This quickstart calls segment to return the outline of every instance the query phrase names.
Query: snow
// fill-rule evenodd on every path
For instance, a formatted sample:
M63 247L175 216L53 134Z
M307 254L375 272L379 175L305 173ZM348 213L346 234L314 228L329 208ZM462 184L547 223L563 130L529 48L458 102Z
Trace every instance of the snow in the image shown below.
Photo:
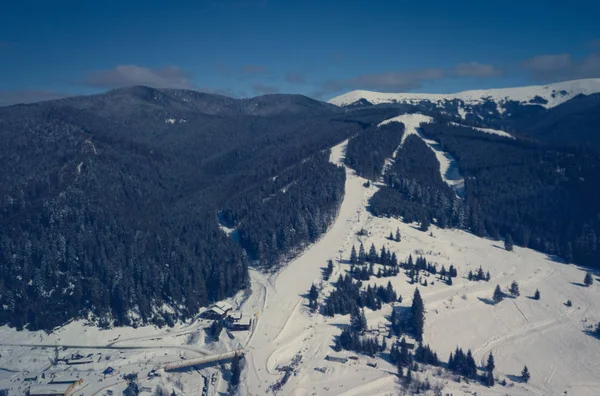
M331 283L322 280L320 269L325 266L328 259L334 259L333 280L350 268L342 258L348 258L352 247L362 242L367 246L374 242L377 247L385 245L402 259L423 254L430 262L458 267L459 276L451 287L429 276L429 287L420 287L427 311L425 339L444 361L456 346L472 350L479 364L492 351L496 358L496 377L507 380L507 388L497 385L490 390L477 383L455 383L447 373L440 378L431 368L417 375L422 379L428 377L432 383L444 383L444 394L549 395L575 394L584 396L600 394L600 380L596 371L596 363L600 353L600 341L585 332L600 319L600 286L585 288L578 284L584 276L582 269L529 249L515 247L513 252L505 251L499 241L479 238L465 231L430 228L432 234L421 232L416 225L403 223L396 219L373 217L367 210L367 201L379 188L374 184L365 188L363 181L347 168L346 195L337 219L325 236L280 272L270 276L251 270L252 293L242 308L257 315L255 329L247 345L247 364L241 394L263 394L283 376L276 367L288 365L296 354L303 355L293 374L281 390L281 394L300 395L384 395L398 393L401 387L395 376L395 367L382 358L377 368L366 366L372 359L364 357L344 363L325 361L328 354L347 357L355 353L333 353L331 348L334 338L349 321L347 316L336 315L334 319L311 313L305 295L313 282L321 291L321 303L332 289ZM505 290L513 279L520 283L521 297L492 305L487 303L497 283ZM402 274L394 278L371 279L370 284L386 284L389 279L397 291L405 297L404 307L410 305L413 287ZM491 282L474 282L466 280L466 273L481 266L493 276ZM370 326L386 322L392 307L387 305L380 311L366 311ZM516 379L525 363L533 375L529 384L519 383ZM339 164L343 156L344 143L332 149L331 161ZM410 119L395 119L415 129L415 123L424 119L415 115ZM386 236L400 228L402 243L388 241ZM537 288L541 291L541 300L537 301L529 298ZM370 232L368 237L357 236L357 231L364 228ZM563 304L568 298L575 302L570 309Z
M485 133L492 134L509 138L514 139L514 137L508 133L503 131L489 128L484 128L465 125L460 124L458 123L452 122L449 124L461 127L471 128Z
M82 320L74 321L50 334L0 327L0 389L8 388L11 396L25 394L28 386L22 379L42 373L79 376L85 380L78 394L99 396L109 388L119 395L126 387L122 374L136 372L140 374L140 386L152 388L152 393L160 387L178 394L200 394L205 378L212 379L208 395L226 391L227 365L174 373L160 371L163 364L245 348L246 360L240 395L265 394L268 388L283 376L276 367L288 365L297 353L302 356L292 376L278 394L285 395L384 395L401 393L401 386L395 375L396 368L383 357L369 358L362 355L345 363L325 361L327 355L347 357L357 354L345 352L334 353L331 348L334 339L349 322L349 316L337 315L331 318L310 312L306 295L312 283L319 287L321 304L333 288L331 281L323 281L321 271L329 259L334 260L333 282L350 268L347 262L352 246L375 244L379 248L384 245L402 260L421 255L440 266L454 264L459 274L450 287L435 276L427 276L428 287L419 286L426 308L425 342L445 361L456 346L471 350L479 364L493 351L496 362L496 377L507 380L508 385L487 388L477 383L455 382L449 374L428 367L415 375L444 385L443 394L464 395L564 395L591 396L600 394L600 379L596 366L600 355L600 340L587 333L600 319L600 281L588 288L581 285L585 269L526 248L515 247L513 252L507 252L499 241L477 237L467 232L430 227L430 232L420 232L416 224L405 224L397 219L373 217L368 211L368 201L379 188L377 182L366 186L363 179L346 167L346 192L337 217L325 235L302 254L276 273L268 274L250 268L252 292L243 291L227 302L254 320L251 332L235 332L233 340L224 334L219 341L212 341L204 330L211 322L199 319L162 329L152 326L103 330ZM402 306L409 306L414 288L402 272L396 277L369 280L370 285L385 285L389 280L404 299ZM93 353L93 363L75 367L63 365L51 366L55 345L62 357L78 352L85 356ZM506 290L513 280L519 281L521 296L515 299L509 298L494 306L488 303L497 284ZM387 324L392 307L385 305L380 311L365 310L369 326ZM421 115L406 115L391 120L404 123L408 132L419 135L418 126L428 119ZM491 273L491 282L469 282L464 275L480 267ZM331 150L330 161L342 166L347 140ZM533 375L527 385L514 380L525 364ZM389 241L386 237L399 227L402 242ZM108 365L118 370L114 375L104 377L101 373ZM159 368L160 377L146 378L146 372ZM541 293L540 301L529 298L537 288ZM357 235L362 228L368 230L368 236ZM566 299L574 302L571 308L564 304ZM378 367L368 366L375 359Z
M488 99L499 104L512 100L525 104L531 104L531 100L538 96L548 101L548 103L539 105L548 108L554 107L571 99L580 94L588 95L600 92L600 78L575 80L539 86L464 91L452 94L402 93L384 93L361 90L352 91L331 99L329 103L341 106L349 105L363 98L373 104L400 102L398 103L417 104L422 101L427 101L438 103L448 100L461 99L466 105L473 105L482 104ZM464 120L464 110L459 109ZM563 96L562 91L567 91Z
M454 158L448 153L443 151L440 144L433 140L425 138L420 131L420 125L423 123L428 123L432 121L432 118L418 113L413 114L404 114L381 122L378 126L384 125L393 122L399 122L405 124L405 132L403 136L401 144L403 144L407 137L414 134L421 138L434 153L440 165L440 174L442 178L449 186L453 188L459 197L464 197L464 179L460 172L457 164Z

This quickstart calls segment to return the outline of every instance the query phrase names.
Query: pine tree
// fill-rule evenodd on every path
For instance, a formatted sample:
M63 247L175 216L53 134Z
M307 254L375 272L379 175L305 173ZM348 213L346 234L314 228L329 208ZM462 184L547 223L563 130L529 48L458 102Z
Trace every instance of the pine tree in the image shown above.
M473 280L473 276L472 271L469 271L468 276L468 280L471 281Z
M476 278L478 281L483 280L485 279L485 275L481 266L480 266L477 273Z
M585 278L584 279L584 283L586 287L589 287L594 284L592 283L594 282L593 277L591 273L592 272L586 272Z
M358 260L355 247L353 246L351 251L350 260L351 264L357 264L358 262Z
M540 300L540 292L537 288L534 294L534 299L536 300Z
M363 243L361 242L359 249L358 258L358 262L362 264L363 263L366 261L366 255Z
M486 382L488 387L493 387L495 384L494 376L492 371L487 371L486 376Z
M231 383L234 387L238 385L240 381L241 371L241 358L237 356L236 355L232 361L231 368Z
M505 240L505 249L508 251L512 251L513 249L514 244L512 238L510 234L508 234Z
M390 232L390 233L388 237L388 240L393 241L394 239L394 237L391 231Z
M486 370L489 371L493 371L495 368L495 363L494 358L492 352L489 353L491 354L489 354L486 366Z
M489 282L491 278L490 272L488 270L486 274L485 280Z
M526 383L528 382L530 378L530 374L528 369L525 365L521 373L521 380Z
M509 291L511 295L515 298L521 295L520 294L518 283L515 281L513 281L510 286Z
M351 318L350 318L352 330L356 333L360 333L364 332L367 328L367 322L366 317L364 311L364 309L360 310L357 307L351 314Z
M332 259L328 260L328 264L325 273L325 280L329 280L332 274L334 269L334 265Z
M422 343L423 337L424 326L425 318L425 311L424 304L419 291L416 287L413 297L413 300L411 308L411 324L415 334L415 340Z
M370 248L369 253L367 257L367 261L370 263L374 263L377 262L377 252L374 244L372 243Z
M309 294L309 305L310 307L313 311L317 309L318 304L318 300L319 294L318 290L314 284L312 284Z
M400 228L397 228L395 238L396 242L400 242L401 240L401 235L399 229Z
M494 303L497 304L503 300L504 296L503 292L501 290L499 285L497 285L494 291L493 298Z

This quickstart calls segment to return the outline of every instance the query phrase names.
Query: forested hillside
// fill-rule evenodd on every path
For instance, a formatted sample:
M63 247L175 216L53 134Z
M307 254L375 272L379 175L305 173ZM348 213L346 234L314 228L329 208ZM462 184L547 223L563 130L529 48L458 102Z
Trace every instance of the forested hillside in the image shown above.
M253 259L257 260L262 266L272 266L281 262L286 255L293 255L298 248L317 239L326 229L335 216L344 195L345 171L329 162L329 152L325 151L314 155L301 163L283 172L276 177L239 196L228 203L222 213L223 220L231 226L237 228L237 235L240 243Z
M0 108L0 198L0 322L22 327L50 329L72 318L94 313L104 325L148 322L163 323L195 314L200 306L228 296L248 285L247 258L241 247L219 230L216 215L222 206L292 167L290 171L301 161L361 131L369 124L372 114L361 120L359 114L341 115L336 107L299 96L274 95L242 101L194 92L133 87L100 95ZM299 185L309 186L309 175L318 175L310 189L290 187L290 195L272 198L293 219L309 210L314 217L322 213L319 226L312 230L311 239L324 230L344 190L341 173L318 156L299 168ZM248 241L260 240L248 223ZM290 207L285 200L305 203Z
M349 140L345 158L345 163L357 172L357 174L371 180L375 180L380 177L383 171L386 159L391 158L393 153L400 143L404 132L404 124L394 122L383 125L371 127L370 129L361 134L356 136Z
M509 139L464 127L439 122L422 125L422 132L426 137L440 142L443 149L454 157L465 179L465 201L458 199L439 176L439 165L432 151L417 137L407 139L392 169L386 178L387 187L376 193L371 202L372 211L378 215L401 216L407 221L418 221L422 223L435 222L442 227L453 226L469 229L477 235L498 238L512 237L516 244L561 256L570 261L593 266L599 266L600 204L600 153L594 149L552 145L517 139Z

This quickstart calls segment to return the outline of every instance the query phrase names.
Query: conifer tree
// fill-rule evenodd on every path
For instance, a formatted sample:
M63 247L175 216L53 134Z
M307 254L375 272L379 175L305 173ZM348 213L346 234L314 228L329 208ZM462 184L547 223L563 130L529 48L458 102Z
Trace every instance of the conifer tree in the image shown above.
M332 274L334 269L334 265L332 259L328 260L328 264L326 269L325 272L325 280L329 280Z
M491 278L490 272L488 270L486 274L485 280L489 282Z
M521 380L526 383L528 382L530 378L530 374L528 369L525 365L521 373Z
M350 256L350 260L351 264L357 264L358 262L358 260L356 250L354 246L353 245Z
M374 243L372 243L370 248L369 253L367 257L367 261L370 263L373 263L377 262L377 252Z
M592 274L588 271L585 276L584 281L584 283L586 287L590 287L593 283L594 282Z
M515 298L519 296L520 294L518 283L515 281L513 281L510 286L509 291L511 295Z
M396 242L400 242L401 240L401 235L398 227L396 231L395 238Z
M504 296L503 292L501 290L499 285L497 285L494 291L493 298L494 303L497 304L503 300Z
M234 387L238 385L240 381L241 371L241 358L237 356L235 356L231 364L231 383Z
M534 299L536 300L540 300L540 292L537 288L534 294Z
M411 324L415 334L415 340L422 343L423 337L424 326L425 318L425 311L424 304L419 291L416 287L413 297L413 300L411 308Z
M366 261L366 255L363 243L361 242L359 249L358 258L358 262L362 264L363 263Z
M468 280L471 281L473 280L473 276L472 271L469 271L468 276Z
M360 333L364 332L367 328L367 322L365 314L364 309L360 310L356 307L351 314L351 318L350 318L352 330L356 333Z
M390 232L390 233L388 237L389 240L393 241L394 239L394 237L391 231Z
M508 234L505 240L505 249L508 251L512 251L514 246L514 244L512 238L510 234Z

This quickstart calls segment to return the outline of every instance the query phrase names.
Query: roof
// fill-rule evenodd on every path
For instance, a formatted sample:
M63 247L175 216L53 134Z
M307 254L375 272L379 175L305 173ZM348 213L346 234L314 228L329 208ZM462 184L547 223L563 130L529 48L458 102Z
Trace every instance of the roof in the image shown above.
M228 317L234 320L240 320L243 316L242 312L240 311L231 311L228 313Z
M222 302L218 302L209 308L210 311L212 311L217 314L222 316L224 315L233 308L230 303Z
M237 325L244 326L250 326L251 324L251 318L248 316L242 316L238 322L237 321Z
M70 374L67 374L63 375L55 376L55 377L51 379L50 383L53 384L71 384L80 381L80 378L74 374L68 375Z
M32 386L29 391L30 396L38 395L57 394L66 393L68 389L73 385L71 384L44 384L42 385Z

